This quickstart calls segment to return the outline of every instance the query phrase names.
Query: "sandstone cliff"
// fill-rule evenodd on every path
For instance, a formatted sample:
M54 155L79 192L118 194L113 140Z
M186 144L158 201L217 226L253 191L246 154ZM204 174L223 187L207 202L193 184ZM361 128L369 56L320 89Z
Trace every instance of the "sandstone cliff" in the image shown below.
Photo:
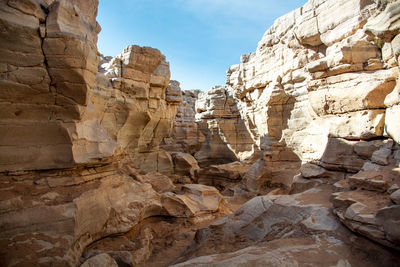
M177 107L181 100L180 88L173 88L169 83L170 75L169 64L161 53L157 49L135 46L128 46L120 55L101 65L100 71L97 75L96 84L91 96L91 101L96 112L93 116L97 116L101 126L105 129L109 137L120 145L123 150L131 158L135 165L146 171L172 171L172 161L167 153L160 151L159 146L164 137L170 136Z
M400 53L400 5L399 1L346 0L311 0L302 7L278 19L261 40L256 52L242 56L241 63L227 70L227 86L218 86L205 93L181 92L178 81L170 81L169 64L159 50L147 47L129 46L116 58L99 56L96 45L99 26L96 21L97 0L9 0L0 2L0 106L0 264L6 266L162 266L180 262L180 266L205 265L262 265L395 266L399 263L400 235L398 228L400 221L400 128L398 119L400 107L399 57ZM232 214L207 226L218 216ZM250 201L232 213L241 203L252 197Z
M0 49L2 57L1 68L2 75L1 84L1 126L0 171L43 169L70 167L76 164L97 163L113 155L118 145L109 138L101 139L97 136L83 134L91 122L84 118L85 107L89 100L89 92L93 88L97 71L98 58L97 53L97 34L101 27L96 23L97 1L2 1L0 5L2 26ZM92 122L92 127L100 127Z
M170 137L164 139L163 146L162 146L164 150L169 151L184 152L193 155L199 150L201 145L204 141L204 137L195 121L195 104L198 98L198 91L188 91L182 91L182 99L181 103L178 107L176 116L175 117L172 132ZM171 81L171 85L174 86L180 90L180 86L179 82L175 81Z
M134 167L150 171L173 170L172 158L165 152L160 151L159 144L171 132L173 119L180 100L180 90L168 87L170 77L169 64L159 50L145 47L129 46L117 58L103 58L98 70L97 34L101 30L96 21L98 1L52 1L30 0L25 1L1 1L0 6L1 35L0 44L1 61L0 100L1 107L0 126L0 185L2 192L0 199L0 251L1 265L8 266L75 266L79 264L81 255L86 246L107 236L126 232L148 217L168 214L162 203L161 193L175 189L168 177L154 175L142 177ZM192 202L191 209L196 208L196 202Z
M278 19L264 35L255 52L242 56L240 64L230 67L227 73L226 99L230 99L230 106L235 106L235 110L227 113L233 116L237 111L246 127L246 133L253 141L257 148L242 146L244 154L251 154L258 150L262 152L262 156L250 169L244 177L241 185L235 189L235 194L254 193L283 193L300 193L321 184L334 184L333 202L334 212L348 228L389 247L399 249L399 235L394 225L399 223L399 207L396 198L400 180L399 163L399 134L398 120L399 112L399 53L400 3L396 1L322 1L310 0L303 6ZM217 151L228 151L239 158L234 149L238 139L230 140L226 137L224 125L220 123L206 127L217 137L211 143L224 148ZM204 125L209 119L201 114L221 114L221 108L213 104L205 108L199 108L197 116ZM211 235L200 241L197 249L218 246L218 242L210 236L226 231L214 232L212 226ZM207 263L213 262L212 258L198 258ZM213 95L217 89L212 89L206 94ZM230 219L222 224L229 228ZM232 261L217 261L220 265ZM215 97L211 96L206 100L212 102ZM230 220L234 223L237 219L233 216ZM238 231L235 236L241 236L242 232Z

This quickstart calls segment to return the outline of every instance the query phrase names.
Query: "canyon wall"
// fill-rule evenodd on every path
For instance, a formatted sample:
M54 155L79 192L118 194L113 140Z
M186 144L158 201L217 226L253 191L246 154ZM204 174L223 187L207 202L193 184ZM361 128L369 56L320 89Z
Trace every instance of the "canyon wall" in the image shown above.
M100 56L96 46L100 26L96 22L98 0L9 0L0 2L0 191L0 266L77 266L90 258L83 266L98 264L142 265L150 262L153 251L166 251L174 256L170 259L160 254L162 264L175 262L177 248L182 254L183 266L202 263L220 265L255 264L309 263L310 257L317 263L375 265L380 262L389 266L398 261L400 212L400 128L399 124L400 100L399 64L400 60L400 2L392 0L311 0L302 7L278 19L262 38L255 53L243 55L240 63L227 71L227 84L199 94L189 91L181 92L178 81L170 81L169 64L159 50L147 47L129 46L116 58ZM213 219L219 211L230 213L224 202L241 196L245 199L258 194L266 195L255 197L231 215L195 233L188 225ZM188 184L194 182L217 186L226 196L211 186ZM224 257L207 255L227 252ZM314 251L323 256L314 258Z
M191 90L182 91L182 103L178 106L177 113L175 117L172 132L170 136L164 139L162 146L163 149L167 151L184 152L188 153L192 155L197 152L204 141L204 136L199 129L198 125L195 121L195 104L198 98L199 92ZM176 81L171 81L171 85L179 88L180 84Z
M96 20L98 1L40 0L11 1L0 2L0 76L0 189L0 261L2 266L76 266L80 264L82 254L86 246L109 235L125 233L145 219L153 216L168 215L162 203L162 193L175 189L168 177L154 175L142 177L143 171L173 171L172 157L158 148L161 141L170 134L177 107L181 100L181 89L169 86L170 75L169 64L159 50L147 47L129 46L116 58L102 57L100 67L97 46L97 35L101 29ZM164 188L160 189L156 182L163 184Z
M227 81L229 93L236 99L238 108L252 138L259 147L266 146L268 150L278 151L269 147L284 144L292 149L303 163L320 161L329 139L358 140L368 140L376 138L392 138L398 141L397 121L392 117L399 103L398 62L398 3L394 1L378 7L374 1L309 1L303 6L278 19L262 38L255 53L243 55L240 64L232 66L228 71Z
M242 159L236 150L237 139L227 139L225 123L209 123L216 118L229 122L229 116L237 117L246 127L240 130L230 127L237 134L244 131L256 146L241 146L243 155L248 155L261 150L261 157L244 176L241 187L235 189L235 194L242 194L247 191L264 194L271 192L300 193L321 184L334 184L333 211L348 228L389 247L399 249L399 235L394 225L399 223L399 207L396 197L400 183L399 107L400 101L399 55L400 3L396 1L376 1L352 0L348 1L310 0L303 6L276 20L259 43L256 52L243 55L240 64L230 67L227 73L227 86L209 90L204 100L199 100L197 117L200 121L200 125L208 123L208 128L215 136L209 145L219 147L218 152L229 151L234 159ZM212 104L220 100L213 94L220 94L223 105ZM224 112L228 104L231 109L224 118Z
M158 153L158 144L170 133L177 106L180 102L179 92L168 93L167 87L169 83L169 64L158 50L133 46L127 48L107 66L105 78L98 71L97 33L101 30L96 21L98 1L33 1L3 1L1 5L3 27L0 48L2 55L1 103L2 107L1 119L0 170L6 171L65 168L79 165L93 165L110 161L121 153L121 149L130 155L141 166L150 165L158 160L168 160Z
M172 170L172 160L166 152L160 151L159 146L163 138L171 134L173 123L177 108L181 101L181 89L169 84L170 78L169 64L159 50L148 47L128 46L122 53L108 62L104 61L101 65L91 97L91 101L99 122L111 139L115 141L136 165L145 171L162 171L167 172Z
M101 140L94 136L81 136L86 129L84 115L85 108L89 100L89 94L94 85L98 65L97 46L97 35L101 28L96 21L98 2L94 0L85 2L81 1L2 1L1 6L2 31L0 49L2 57L1 68L1 126L0 171L35 169L46 169L70 167L76 164L96 163L106 160L114 154L117 146L110 138Z
M196 121L205 138L200 150L194 155L200 164L207 164L207 162L220 163L224 163L237 160L243 160L250 157L254 152L253 141L248 133L244 123L240 116L236 103L224 86L217 86L206 92L200 94L195 106L196 110Z

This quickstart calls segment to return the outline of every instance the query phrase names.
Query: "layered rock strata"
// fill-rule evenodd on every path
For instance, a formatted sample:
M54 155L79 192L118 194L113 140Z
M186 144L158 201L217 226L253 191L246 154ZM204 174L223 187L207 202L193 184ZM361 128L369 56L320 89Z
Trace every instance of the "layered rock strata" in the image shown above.
M241 63L228 69L227 85L200 94L195 106L197 125L193 121L195 91L181 94L178 83L169 81L169 64L159 50L147 47L129 46L116 58L102 57L100 67L96 43L100 28L96 21L97 1L38 0L0 2L1 37L0 42L0 106L0 250L1 266L46 266L143 265L153 261L155 265L172 264L182 251L181 265L330 265L395 266L399 261L400 156L398 112L400 103L399 89L400 5L399 1L311 0L302 7L278 19L261 40L256 52L242 56ZM231 215L194 234L191 223L206 222L225 212L225 199L216 188L192 183L193 181L216 186L227 196L269 194L255 197ZM252 167L237 162L200 169L196 160L203 166L240 160L256 161ZM170 177L153 171L178 174L175 185ZM160 141L172 134L162 145L169 153L160 149ZM178 108L173 131L172 122ZM179 107L182 96L185 104Z
M137 166L146 171L152 171L171 172L173 167L172 159L166 152L160 151L159 146L163 138L170 135L177 107L181 100L180 88L169 84L170 73L169 64L159 50L148 47L128 46L120 55L101 65L101 72L97 73L96 85L91 96L91 101L96 112L93 116L99 115L99 123L105 130L108 136L118 144Z
M106 160L114 154L118 146L110 137L86 134L88 125L101 131L101 127L93 121L85 117L85 112L89 99L89 94L94 85L98 65L97 46L97 33L101 30L96 21L98 1L41 1L32 0L28 1L2 1L0 6L2 30L0 46L1 60L1 82L0 153L0 171L46 169L71 167L77 164L94 164Z
M207 92L201 93L196 103L196 120L200 129L205 137L205 139L199 151L195 154L195 158L199 161L200 165L210 163L225 163L237 160L243 160L250 157L254 151L253 141L250 136L240 115L236 103L230 94L229 95L226 87L220 87L218 86L211 89Z
M175 117L172 132L170 137L164 139L161 147L167 151L178 152L182 152L187 153L193 155L200 149L201 145L204 141L204 137L198 126L198 125L195 121L195 115L196 113L195 104L198 98L198 92L191 90L182 91L182 100L180 104L177 109L177 112ZM180 92L180 86L179 82L175 81L171 81L171 85L176 88L179 88Z
M26 1L1 1L0 6L1 35L0 43L1 65L0 94L0 176L2 193L0 199L0 250L1 266L77 266L81 261L81 255L86 246L107 236L127 232L147 218L168 215L161 202L161 194L176 190L169 178L154 173L144 177L135 174L134 167L140 167L147 171L173 171L172 157L159 149L160 141L171 133L173 119L181 98L179 88L168 86L170 77L169 64L159 50L146 47L130 46L115 58L102 57L101 65L98 69L99 57L96 45L100 28L96 21L98 1L49 1L30 0ZM90 266L103 259L114 262L101 255L85 264Z
M172 266L313 266L395 266L400 257L369 241L354 235L342 225L338 221L331 212L332 203L328 200L333 186L321 185L314 188L298 194L275 196L261 196L253 198L231 215L212 224L208 227L197 231L195 240L179 261L186 261Z
M278 19L264 35L255 52L242 56L240 64L230 67L227 73L227 87L212 89L208 94L209 107L198 109L198 117L205 125L208 115L214 112L220 115L224 109L211 104L217 91L224 91L222 99L231 99L229 106L235 108L228 114L238 114L256 148L244 147L244 154L252 154L256 151L261 151L261 157L250 169L243 178L242 185L235 189L235 194L254 193L267 193L274 189L287 193L298 193L322 184L337 184L340 192L334 193L335 212L342 222L352 230L384 245L398 249L398 234L393 225L399 222L397 214L399 208L396 197L400 174L398 155L398 132L399 78L399 59L398 44L400 24L400 3L396 1L309 1L303 6ZM206 127L217 137L211 143L224 147L234 148L238 141L225 138L224 128L220 123ZM218 152L226 151L219 147ZM218 156L229 158L224 154Z
M256 52L242 56L242 63L231 67L228 71L228 90L233 97L250 134L259 147L265 146L273 153L277 151L268 147L283 143L294 152L302 162L315 162L321 159L331 139L358 140L367 140L380 137L397 139L397 133L392 130L397 120L386 119L386 113L391 113L396 101L389 105L388 101L398 95L398 66L396 50L396 32L398 21L398 2L387 3L378 8L374 1L310 1L303 6L278 19L264 35L259 44ZM337 16L332 16L331 12L337 12Z

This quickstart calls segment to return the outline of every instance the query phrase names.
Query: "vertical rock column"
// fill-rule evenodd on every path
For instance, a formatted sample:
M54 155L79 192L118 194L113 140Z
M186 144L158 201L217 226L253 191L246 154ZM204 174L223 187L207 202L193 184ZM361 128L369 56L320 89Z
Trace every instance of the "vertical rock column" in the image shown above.
M98 123L82 118L87 106L89 93L94 84L98 60L96 42L100 28L96 21L98 0L82 1L46 1L30 0L28 1L2 1L0 5L2 32L0 42L1 63L0 100L1 109L0 122L0 171L45 169L70 167L76 164L93 164L112 156L117 146L112 140L102 135L97 135L93 132L104 132Z
M104 66L103 73L98 74L96 86L91 98L95 108L99 111L101 124L113 140L117 142L138 167L146 171L156 171L171 172L173 167L171 157L165 152L160 150L159 145L164 138L170 135L177 107L181 100L180 90L175 90L169 85L170 77L169 64L159 50L148 47L128 46L123 52Z

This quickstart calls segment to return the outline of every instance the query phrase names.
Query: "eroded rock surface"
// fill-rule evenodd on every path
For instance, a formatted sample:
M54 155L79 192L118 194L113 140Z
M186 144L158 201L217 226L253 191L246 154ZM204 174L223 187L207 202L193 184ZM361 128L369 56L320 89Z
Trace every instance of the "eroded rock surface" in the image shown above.
M168 87L170 77L169 64L158 49L129 46L116 58L102 57L100 67L97 46L97 37L100 27L96 21L98 1L62 0L49 1L29 0L25 1L1 1L0 6L1 36L0 43L1 65L0 98L0 171L2 192L1 196L0 218L1 266L76 266L80 263L82 251L91 243L107 236L126 232L146 218L166 214L161 203L161 194L176 189L169 178L157 173L138 178L121 165L129 165L132 171L136 165L146 171L173 171L173 162L169 154L159 150L159 143L171 132L173 119L180 101L180 89Z
M200 165L206 165L210 163L225 163L238 160L243 160L252 155L253 149L253 142L241 118L234 100L228 93L226 87L219 87L217 86L206 92L200 94L196 104L196 119L200 129L205 137L205 140L200 149L195 155Z
M343 204L338 204L336 213L349 228L374 240L393 248L398 247L396 230L388 226L398 222L396 193L391 198L400 176L398 154L397 112L399 103L399 1L321 1L309 1L303 6L276 20L273 26L267 30L254 53L243 55L240 64L228 68L226 87L217 87L209 91L206 100L199 100L198 117L203 124L218 117L222 120L239 112L239 120L244 123L246 132L252 140L254 147L243 147L246 155L262 155L243 177L241 185L235 188L234 192L239 195L289 193L298 193L322 184L333 184L344 179L349 186L341 185L341 190L357 188L362 200L353 200L356 209L350 209L350 192L337 193ZM232 157L240 155L234 150L238 140L226 138L224 123L208 124L207 129L213 133L215 145L220 158L229 156L223 151L228 151ZM371 219L364 221L355 215L363 212ZM206 157L212 158L211 149ZM378 216L389 216L379 220Z
M48 1L30 0L28 1L2 1L0 6L2 30L0 43L1 63L1 111L0 171L45 169L70 167L76 164L90 164L106 161L115 153L118 144L104 135L91 135L88 127L94 130L102 130L99 125L85 117L85 107L88 103L90 90L93 88L97 71L98 58L97 53L97 33L101 30L96 21L98 0L82 1Z
M128 46L121 54L114 58L107 64L103 64L104 71L98 74L96 86L91 98L94 107L99 115L100 124L111 138L120 145L138 167L146 171L158 171L168 173L172 172L173 167L171 158L167 153L160 151L159 146L163 138L170 135L172 128L172 123L177 107L180 102L180 88L169 84L170 73L169 64L159 50L148 47Z
M254 53L243 55L240 63L228 69L226 86L218 86L198 95L193 91L181 92L178 81L170 81L169 64L159 50L148 47L129 46L115 58L99 56L96 45L99 26L96 21L97 1L38 0L0 2L1 39L0 44L0 189L0 249L1 266L66 266L135 265L162 266L180 262L180 266L201 265L241 265L396 266L399 261L400 186L399 67L400 54L399 1L327 0L310 0L302 7L278 19L264 35ZM229 201L235 205L252 196L256 196L231 215L207 226L219 216L230 213Z
M199 92L187 90L182 92L182 100L179 106L178 106L176 115L174 119L174 123L171 135L170 137L164 139L162 146L163 149L167 151L180 152L184 152L193 155L199 150L201 146L204 141L204 136L200 130L197 123L195 121L195 113L196 115L195 104L197 100ZM175 88L179 88L179 82L175 81L171 81Z
M332 203L328 200L333 186L327 185L322 185L301 193L288 196L261 196L253 198L231 215L212 224L207 228L197 231L195 240L179 261L188 260L173 266L252 266L256 265L279 266L308 265L315 266L354 265L371 266L382 265L389 266L396 265L399 255L385 251L382 247L352 234L345 228L331 212Z

